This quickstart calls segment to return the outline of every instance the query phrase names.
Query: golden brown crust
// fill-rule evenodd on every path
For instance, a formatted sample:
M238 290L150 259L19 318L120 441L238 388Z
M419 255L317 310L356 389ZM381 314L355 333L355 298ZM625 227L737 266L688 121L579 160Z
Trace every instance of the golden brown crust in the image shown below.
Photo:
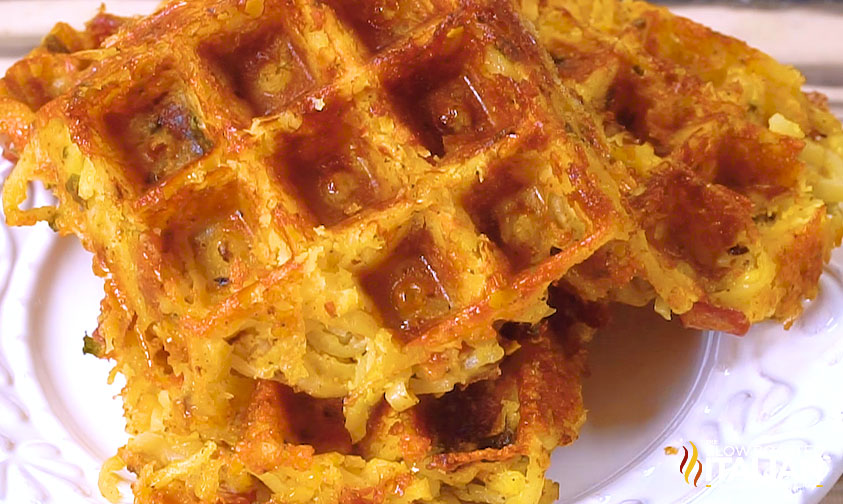
M316 3L300 0L169 2L148 18L125 21L100 15L83 33L58 26L51 39L6 75L8 117L1 124L21 158L4 190L5 209L13 224L47 220L60 232L77 234L96 257L99 272L109 278L99 328L89 343L129 378L123 394L131 440L119 457L139 476L134 489L137 502L227 502L251 495L264 501L395 502L466 499L467 481L476 480L489 501L503 498L493 479L506 470L534 503L546 490L543 477L552 447L573 441L583 416L579 388L582 354L565 355L548 330L518 343L498 334L498 321L538 324L554 310L545 303L548 286L606 242L623 234L626 218L617 189L606 171L612 166L602 131L568 88L563 88L533 35L505 0L374 1L350 13L343 2ZM59 205L30 211L19 207L32 180L40 180L57 194ZM470 433L437 424L430 411L468 410L478 421ZM472 197L517 180L513 189L481 201ZM559 407L548 417L534 403L557 398ZM594 330L571 324L576 339ZM539 383L524 372L546 376Z
M605 320L605 302L614 300L679 314L687 326L742 334L758 319L793 320L803 299L814 295L822 265L843 234L838 203L843 200L843 133L819 97L801 94L801 76L742 44L641 2L533 1L481 0L207 0L166 3L150 17L130 20L99 14L82 33L61 24L0 82L0 139L17 165L4 188L4 212L13 225L45 220L61 233L75 233L95 256L95 271L107 280L98 331L87 342L90 352L113 359L128 379L123 395L131 441L105 470L124 464L139 477L134 489L137 503L278 503L540 502L553 498L554 485L543 480L552 448L575 441L585 416L580 381L585 372L585 343ZM58 197L58 207L20 209L30 181L44 182Z
M823 165L822 157L841 160L841 128L818 97L801 93L802 75L740 42L644 2L626 1L596 4L574 0L522 1L518 5L537 25L540 40L550 53L564 82L574 88L599 114L616 147L613 154L628 169L613 173L643 236L633 232L629 241L609 245L596 258L574 268L567 280L589 299L603 294L631 304L644 304L656 297L656 306L663 314L678 313L690 326L743 333L750 323L773 317L786 322L799 312L801 300L816 294L810 280L785 288L794 268L780 253L783 247L796 257L827 256L830 244L824 237L841 235L837 195L823 189L829 176L839 181L840 174ZM811 238L798 238L804 231L803 217L822 206L829 217L819 226L811 226ZM808 278L816 278L816 261L811 268L804 264Z

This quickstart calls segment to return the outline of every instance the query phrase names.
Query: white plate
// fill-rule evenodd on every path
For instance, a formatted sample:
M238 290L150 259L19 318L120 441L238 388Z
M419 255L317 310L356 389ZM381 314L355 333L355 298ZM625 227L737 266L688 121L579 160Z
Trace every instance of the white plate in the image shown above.
M562 483L562 502L587 504L698 502L713 503L815 503L843 472L843 362L843 340L838 316L843 312L843 254L841 250L821 278L822 293L789 332L774 324L759 324L744 338L685 330L645 310L619 309L613 324L598 335L591 350L592 376L585 382L585 400L591 413L579 441L556 452L549 476ZM0 469L0 502L5 504L103 502L95 489L99 466L125 439L117 386L106 386L109 364L81 353L82 335L95 329L103 283L91 274L91 259L74 238L59 238L43 224L29 229L0 228ZM697 487L686 483L679 469L682 456L665 454L666 446L691 448L690 441L698 445L703 470Z
M579 441L556 452L549 476L562 483L561 502L583 504L652 504L693 502L703 504L755 503L816 504L843 472L843 342L839 318L843 311L843 253L837 252L822 278L820 298L808 304L804 315L789 332L773 324L758 325L744 338L687 331L644 310L620 309L612 326L602 331L591 348L592 376L585 382L585 398L590 414ZM103 283L91 274L91 259L74 238L58 239L45 225L13 230L0 223L0 504L104 503L95 486L100 464L125 441L118 386L106 386L109 364L81 354L82 335L95 329ZM843 29L843 18L802 11L803 27L821 22L827 30L801 30L801 44L788 43L788 25L777 11L723 15L719 9L686 8L684 13L730 31L792 62L803 61L816 71L837 55L840 41L822 39ZM11 19L27 19L26 10L49 12L58 19L82 20L91 14L90 2L39 2L3 1L4 14L11 12ZM679 471L685 448L692 450L691 441L699 448L700 476L696 486ZM17 44L47 30L15 23L0 35L0 57L4 38ZM779 24L766 41L753 37L759 25ZM153 3L141 1L113 5L136 7ZM826 84L833 101L843 93ZM801 57L794 45L815 51ZM0 181L9 167L0 165ZM806 36L818 44L804 44Z

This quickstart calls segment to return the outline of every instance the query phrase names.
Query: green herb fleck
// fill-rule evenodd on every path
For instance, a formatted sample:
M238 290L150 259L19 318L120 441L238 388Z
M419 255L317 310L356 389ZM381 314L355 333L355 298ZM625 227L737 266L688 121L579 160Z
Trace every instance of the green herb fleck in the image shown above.
M102 357L103 351L103 347L102 343L98 341L94 338L85 334L83 341L83 354L88 355L92 355L99 358Z

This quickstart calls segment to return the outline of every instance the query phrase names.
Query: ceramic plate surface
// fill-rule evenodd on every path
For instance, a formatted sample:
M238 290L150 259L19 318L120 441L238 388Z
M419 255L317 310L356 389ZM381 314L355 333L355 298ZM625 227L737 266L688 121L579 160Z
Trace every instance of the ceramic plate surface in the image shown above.
M788 332L774 324L757 324L745 338L685 330L645 310L619 309L611 326L598 333L591 350L591 375L583 386L589 419L578 442L555 453L549 476L562 484L560 502L583 504L755 503L816 504L843 472L843 251L837 251L822 277L820 297L806 305L805 313ZM13 230L0 223L0 504L105 503L95 486L100 466L125 440L118 384L106 385L110 364L82 354L82 336L95 329L103 283L91 273L91 257L74 238L59 238L45 225ZM843 29L842 16L800 10L785 17L778 11L728 11L710 6L678 9L682 13L739 36L789 62L798 63L819 88L829 94L833 108L843 104L837 73L843 65L830 63L843 49L835 39ZM0 66L47 31L54 20L82 21L93 13L96 2L0 1L9 28L0 31ZM149 11L155 3L143 1L113 2L120 13ZM35 190L35 204L43 204L51 196ZM793 16L802 16L799 33L793 26ZM11 167L0 164L0 181ZM44 12L55 18L44 21Z

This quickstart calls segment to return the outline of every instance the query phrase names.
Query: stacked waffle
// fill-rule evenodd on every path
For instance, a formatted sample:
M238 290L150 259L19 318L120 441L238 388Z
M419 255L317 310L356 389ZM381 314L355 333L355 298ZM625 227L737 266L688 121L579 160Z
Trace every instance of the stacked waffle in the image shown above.
M0 133L16 166L4 187L4 210L10 225L46 221L60 233L75 233L95 256L94 270L107 280L98 331L84 342L86 351L111 360L128 380L123 395L130 441L103 469L101 489L115 499L113 471L126 466L138 476L133 490L138 503L355 502L548 502L557 488L543 478L551 450L574 440L585 417L580 390L586 343L603 321L607 301L647 304L692 326L744 332L751 322L771 317L787 321L798 315L800 301L815 294L819 271L840 237L841 129L819 102L801 94L798 74L739 44L644 4L462 0L207 0L169 3L147 18L123 19L99 14L82 33L60 24L0 82ZM40 181L57 195L57 206L22 210L31 181Z
M743 334L752 323L771 318L790 324L801 312L801 301L816 296L818 279L833 247L840 243L842 229L839 204L843 199L843 131L819 94L802 94L804 79L799 72L742 43L644 2L594 2L579 0L521 1L522 12L535 23L541 42L553 57L561 77L600 117L614 156L626 169L615 174L628 212L637 225L629 240L610 243L572 272L567 279L587 299L612 299L641 306L655 299L656 309L664 314L678 313L687 326Z

